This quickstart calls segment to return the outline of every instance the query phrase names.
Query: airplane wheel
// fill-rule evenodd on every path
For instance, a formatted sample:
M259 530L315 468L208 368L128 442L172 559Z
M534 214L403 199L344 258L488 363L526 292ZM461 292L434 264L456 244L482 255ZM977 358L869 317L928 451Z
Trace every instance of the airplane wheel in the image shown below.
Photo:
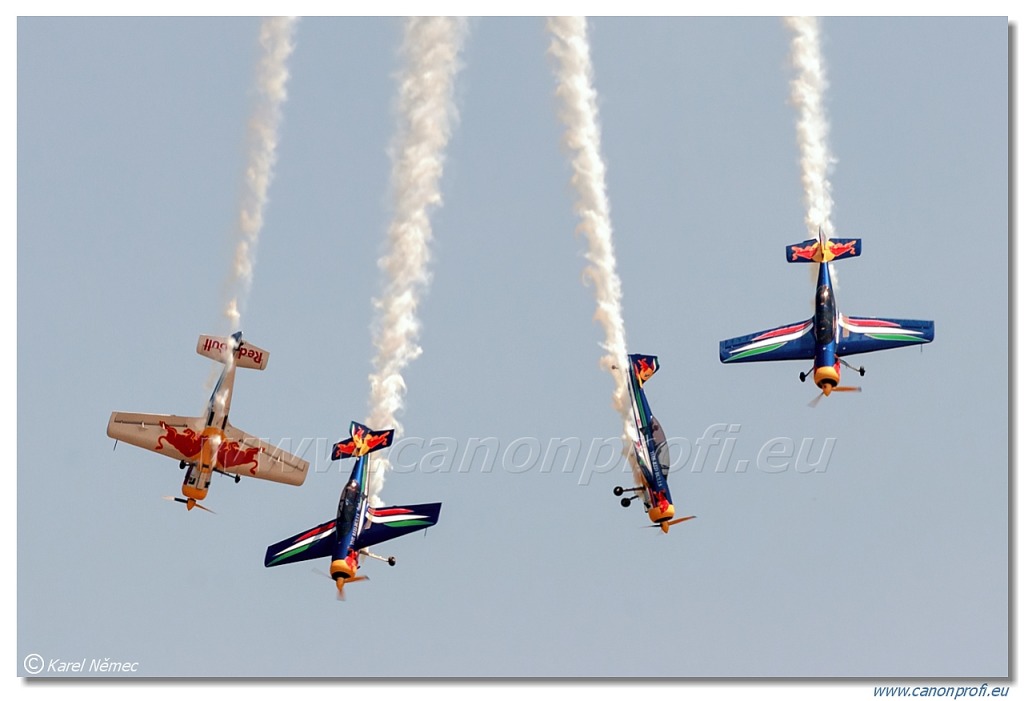
M862 378L865 374L865 370L863 367L859 369L859 373Z
M805 373L801 372L799 375L799 378L801 382L805 382L807 376Z
M183 469L185 469L187 465L185 461L183 460L179 462L179 469L185 470Z
M622 495L624 491L622 487L620 486L616 486L613 490L614 495L617 496L622 496Z
M396 561L395 557L391 556L393 557L389 557L387 561L389 566L394 566L396 565Z
M629 507L632 501L628 498L623 498L620 503L623 507Z

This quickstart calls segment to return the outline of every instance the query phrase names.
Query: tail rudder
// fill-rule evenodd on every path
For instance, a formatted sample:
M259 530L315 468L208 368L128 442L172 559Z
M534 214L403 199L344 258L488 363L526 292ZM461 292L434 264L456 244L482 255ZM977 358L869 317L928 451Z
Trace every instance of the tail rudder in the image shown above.
M332 461L348 457L359 457L378 450L389 447L393 443L394 428L381 431L375 431L353 420L350 427L350 438L335 444L332 451Z
M242 341L242 334L240 331L228 337L200 335L196 349L198 354L225 364L229 354L234 354L235 364L238 367L261 370L265 369L269 359L269 351L257 347L248 342Z
M629 357L633 374L636 376L641 386L658 370L659 364L657 356L637 354L631 354Z

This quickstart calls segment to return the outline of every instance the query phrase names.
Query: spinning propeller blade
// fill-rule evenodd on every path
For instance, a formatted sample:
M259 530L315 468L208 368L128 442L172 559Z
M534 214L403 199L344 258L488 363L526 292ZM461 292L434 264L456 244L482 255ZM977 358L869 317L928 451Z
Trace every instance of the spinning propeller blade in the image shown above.
M215 514L215 512L192 499L186 499L179 497L163 496L163 499L170 501L178 502L184 504L189 511L194 507L201 509L210 513Z
M337 593L336 598L340 601L345 601L344 587L348 584L361 581L368 580L368 576L357 576L347 579L339 578L335 580L337 588Z
M656 528L660 528L664 533L668 533L671 526L689 520L696 518L697 517L692 515L666 522L658 523L646 527Z
M858 386L835 386L830 389L828 393L835 392L861 392L862 388ZM809 402L808 407L815 408L823 397L827 394L823 391Z
M337 588L336 599L339 601L345 601L344 586L351 583L360 581L369 580L369 576L357 576L349 579L338 578L334 580ZM314 567L310 570L316 574L324 577L328 579L333 579L330 575L325 572Z

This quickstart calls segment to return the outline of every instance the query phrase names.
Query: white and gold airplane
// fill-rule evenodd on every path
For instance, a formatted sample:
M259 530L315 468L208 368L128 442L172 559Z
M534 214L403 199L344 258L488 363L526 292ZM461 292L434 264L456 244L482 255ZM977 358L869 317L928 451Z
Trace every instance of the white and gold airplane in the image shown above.
M200 336L196 349L199 354L225 364L224 368L213 390L204 415L198 417L152 414L113 412L108 423L107 436L178 460L180 468L186 471L182 486L183 497L173 497L174 501L184 503L189 511L195 506L210 511L198 502L207 497L213 471L232 476L237 483L240 476L248 476L298 486L304 482L309 462L237 429L228 422L228 415L237 367L264 370L269 358L269 352L242 341L241 331L228 337Z

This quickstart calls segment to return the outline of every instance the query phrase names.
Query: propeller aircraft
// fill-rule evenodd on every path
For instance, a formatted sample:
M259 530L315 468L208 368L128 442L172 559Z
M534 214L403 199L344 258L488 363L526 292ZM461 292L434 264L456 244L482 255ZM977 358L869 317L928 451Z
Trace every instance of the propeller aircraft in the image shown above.
M368 579L357 574L363 556L384 561L394 567L395 557L383 557L370 552L368 548L400 536L433 526L438 522L441 503L433 503L408 506L369 506L367 454L391 446L394 430L376 431L354 421L350 427L350 438L335 444L332 451L332 461L355 456L356 462L349 479L341 493L335 518L268 547L265 556L265 566L269 567L325 557L331 557L330 575L335 581L339 599L344 599L344 585Z
M813 368L798 375L802 383L810 376L821 391L811 404L836 391L860 391L861 387L840 385L841 365L864 375L865 368L852 366L844 357L904 346L928 343L934 339L934 321L847 316L838 312L830 268L831 261L860 256L861 239L829 239L819 226L818 240L812 239L786 247L787 261L791 263L819 263L813 318L807 320L719 342L721 363L793 360L813 360Z
M645 511L653 523L651 527L660 527L664 533L668 533L671 526L695 518L691 515L674 520L675 510L667 481L670 466L668 446L664 431L652 413L642 386L659 368L657 356L633 354L628 356L629 366L627 373L629 379L631 406L639 438L634 442L635 474L640 485L629 488L616 486L613 491L616 496L621 496L626 492L633 492L632 496L622 498L620 504L627 508L634 499L641 498Z
M184 417L171 415L113 412L108 422L107 436L179 460L179 468L185 470L181 497L164 497L184 504L189 511L195 507L211 511L198 502L207 496L213 472L232 476L237 484L241 475L297 486L304 482L308 466L307 461L269 444L232 426L228 420L236 369L240 367L261 370L265 368L269 359L269 352L243 341L241 331L229 337L200 336L196 349L199 354L223 363L224 367L210 397L204 415L197 417Z

